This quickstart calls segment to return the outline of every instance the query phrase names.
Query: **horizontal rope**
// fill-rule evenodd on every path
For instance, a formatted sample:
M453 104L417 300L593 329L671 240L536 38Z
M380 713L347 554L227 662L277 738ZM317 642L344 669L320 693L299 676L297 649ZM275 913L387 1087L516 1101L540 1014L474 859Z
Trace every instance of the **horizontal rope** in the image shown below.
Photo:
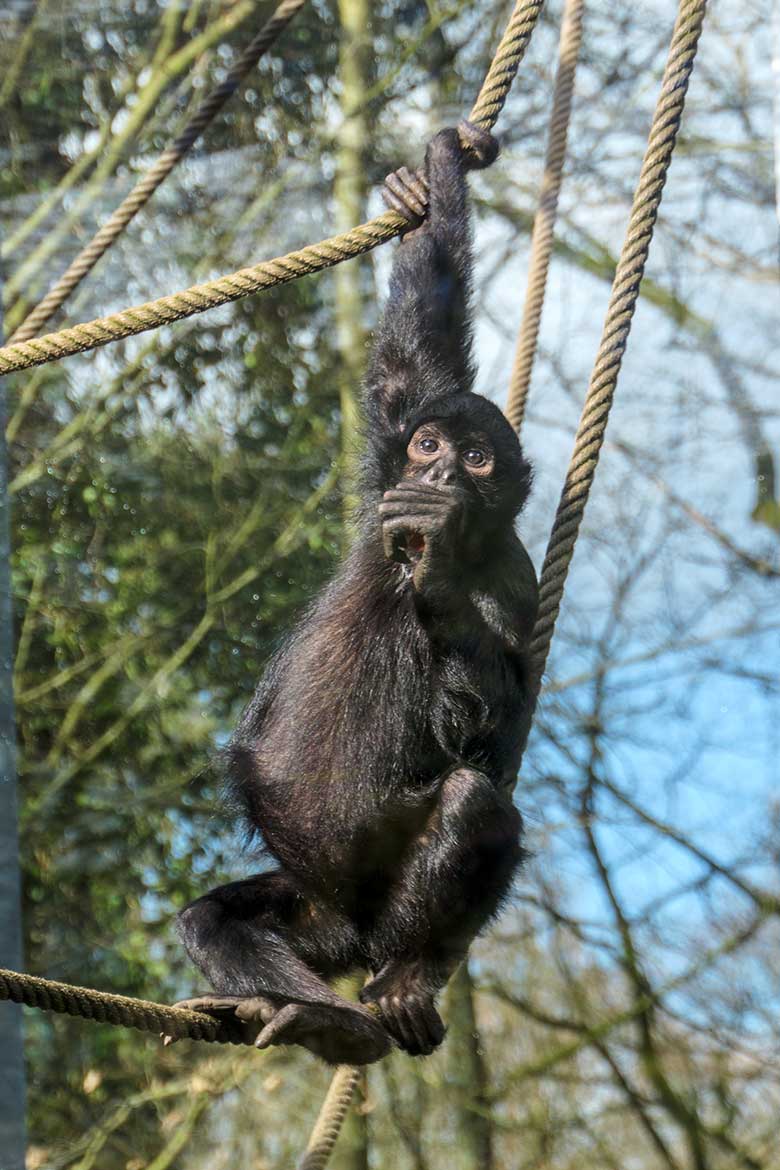
M158 1034L165 1033L178 1039L189 1038L194 1040L226 1042L219 1037L219 1023L208 1016L194 1011L64 983L6 969L0 968L0 1001L9 1001L38 1009L76 1016L97 1022L126 1027Z
M0 347L0 375L8 374L103 346L240 299L261 290L283 284L365 253L399 235L408 225L398 213L390 211L347 232L282 256L150 302L34 339ZM492 128L504 103L545 0L518 0L470 117L484 128Z
M208 94L171 146L162 153L154 164L142 177L91 240L80 252L50 290L25 318L8 341L12 344L32 338L53 315L145 205L164 180L187 153L268 48L272 46L304 4L306 0L282 0L272 15L239 57L225 79Z

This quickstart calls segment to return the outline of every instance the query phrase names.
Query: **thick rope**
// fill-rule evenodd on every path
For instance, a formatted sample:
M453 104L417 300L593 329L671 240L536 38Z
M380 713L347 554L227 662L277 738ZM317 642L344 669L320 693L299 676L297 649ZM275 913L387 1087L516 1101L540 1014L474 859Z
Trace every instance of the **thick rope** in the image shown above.
M111 343L239 299L263 289L286 283L367 252L398 235L409 225L396 212L387 212L347 232L283 256L136 307L34 339L8 344L0 349L0 375L26 369ZM470 116L485 128L492 128L505 100L543 5L543 0L517 0L508 26Z
M639 177L623 248L616 270L604 327L572 454L543 565L540 583L540 606L531 646L533 681L538 695L568 572L604 438L610 410L640 290L641 282L683 111L687 89L702 28L707 0L681 0L660 92Z
M164 1033L177 1038L224 1042L219 1034L219 1023L208 1016L194 1011L49 980L11 970L0 968L0 1001L8 1001L48 1011L76 1016L102 1023L131 1028L158 1034Z
M350 1066L339 1066L333 1077L305 1150L297 1170L324 1170L331 1156L345 1119L355 1090L361 1078L362 1068Z
M469 120L487 130L493 128L503 107L544 5L544 0L517 0L505 32L493 58L477 99L469 115Z
M505 413L515 430L521 430L537 347L540 324L554 239L554 230L565 158L577 63L582 39L584 0L566 0L560 34L558 62L539 205L533 227L526 297Z
M53 315L145 205L164 180L187 153L266 51L278 38L304 4L306 0L282 0L272 15L242 53L221 84L214 88L204 100L172 145L161 154L153 166L145 173L111 216L82 250L46 295L26 317L10 338L9 345L32 338Z
M308 274L319 271L366 252L391 239L409 224L395 212L386 213L348 232L283 256L156 300L101 318L47 335L0 348L0 375L47 363L165 325L242 298L263 289L286 283Z

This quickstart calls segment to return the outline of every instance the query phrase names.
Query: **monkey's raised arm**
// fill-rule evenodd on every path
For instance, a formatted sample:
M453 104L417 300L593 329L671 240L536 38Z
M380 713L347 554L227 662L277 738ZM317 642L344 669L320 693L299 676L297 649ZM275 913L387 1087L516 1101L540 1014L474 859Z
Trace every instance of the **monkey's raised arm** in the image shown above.
M388 299L378 331L367 377L365 407L371 427L391 428L394 432L403 431L410 418L430 401L444 394L469 391L475 378L471 355L471 325L469 313L472 267L471 231L466 186L466 170L493 162L498 148L493 136L464 122L460 129L441 130L428 145L424 169L428 190L428 214L422 225L409 233L397 250L391 275ZM388 185L391 203L402 206L398 183ZM461 142L469 146L468 155Z

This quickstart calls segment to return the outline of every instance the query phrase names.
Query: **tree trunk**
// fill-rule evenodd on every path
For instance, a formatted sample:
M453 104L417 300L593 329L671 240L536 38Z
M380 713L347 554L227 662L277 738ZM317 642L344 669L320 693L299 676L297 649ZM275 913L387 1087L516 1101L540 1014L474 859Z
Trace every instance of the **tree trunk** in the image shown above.
M454 1157L451 1162L451 1170L491 1170L493 1162L491 1124L486 1114L487 1102L486 1088L487 1076L475 1015L473 986L467 962L463 962L450 982L447 994L447 1012L448 1034L445 1042L449 1083L452 1087L454 1142Z
M339 66L342 122L337 138L334 192L336 231L343 232L361 222L365 212L367 190L365 161L369 134L368 117L360 102L370 86L372 69L372 49L369 31L371 0L339 0L341 35ZM371 290L371 266L365 258L357 258L337 267L334 274L336 294L336 325L341 364L339 387L342 418L342 450L344 461L345 503L350 509L356 461L356 443L360 384L364 373L366 332L363 316L363 307Z

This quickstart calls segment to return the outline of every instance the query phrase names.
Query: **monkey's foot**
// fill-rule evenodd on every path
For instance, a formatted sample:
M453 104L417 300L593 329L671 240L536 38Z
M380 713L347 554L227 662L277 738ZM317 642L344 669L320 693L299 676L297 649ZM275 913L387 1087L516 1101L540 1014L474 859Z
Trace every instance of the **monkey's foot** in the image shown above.
M255 1046L262 1049L272 1045L300 1044L330 1064L364 1065L378 1061L390 1051L390 1040L384 1028L367 1010L356 1005L343 1007L326 1004L287 1003L263 1029L255 1041Z
M491 165L495 160L499 152L499 144L496 138L488 131L468 121L464 120L458 124L458 132L467 169L482 169Z
M300 1044L331 1064L368 1064L380 1059L389 1051L390 1041L381 1024L364 1008L346 1003L342 1005L300 1003L270 996L239 997L208 995L178 1002L174 1006L205 1013L220 1023L219 1039L238 1044L251 1044L260 1049L275 1045ZM173 1038L166 1036L163 1043L170 1044Z
M426 180L421 172L412 173L404 166L386 177L382 192L383 199L387 206L401 214L413 228L419 226L425 216L428 203L428 192Z
M411 1055L427 1055L440 1045L445 1035L446 1029L434 1005L434 998L430 993L414 989L402 992L390 988L383 992L380 978L365 987L361 995L362 1002L376 1006L381 1020L387 1030L400 1047Z
M219 1023L218 1040L236 1044L254 1044L266 1023L270 1022L279 1010L280 1005L266 997L238 997L210 994L177 1002L172 1006L206 1014ZM174 1042L174 1038L168 1035L163 1035L163 1041L166 1046Z

